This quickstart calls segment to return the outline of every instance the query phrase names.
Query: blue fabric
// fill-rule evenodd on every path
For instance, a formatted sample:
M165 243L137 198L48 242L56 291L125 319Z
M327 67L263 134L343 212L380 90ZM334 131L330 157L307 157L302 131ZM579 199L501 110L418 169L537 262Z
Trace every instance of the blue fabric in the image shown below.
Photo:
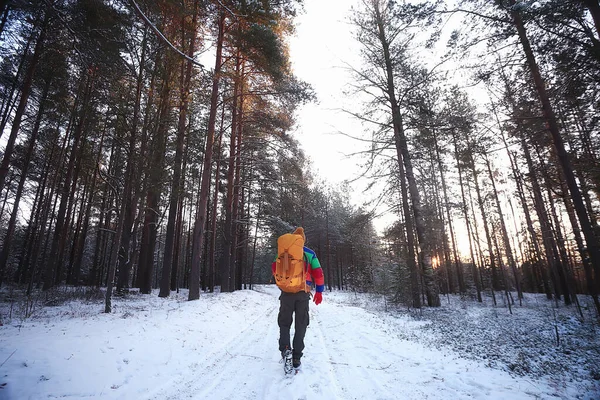
M303 247L303 251L306 253L310 254L314 257L316 257L316 253L311 249L307 247Z

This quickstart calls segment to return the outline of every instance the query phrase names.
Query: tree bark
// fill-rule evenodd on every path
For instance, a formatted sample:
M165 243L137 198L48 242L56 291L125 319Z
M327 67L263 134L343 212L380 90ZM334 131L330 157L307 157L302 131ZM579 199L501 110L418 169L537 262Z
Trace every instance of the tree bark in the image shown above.
M263 201L262 196L262 191L260 191L261 195L260 193L258 200L258 207L256 215L256 223L254 232L252 253L250 265L249 284L249 288L251 291L253 287L254 267L255 261L256 249L258 238L258 231L260 224L260 220L262 204ZM326 228L328 233L328 228L327 211L326 212ZM327 254L327 259L328 261L327 268L329 264L329 254Z
M0 253L0 287L4 281L4 276L15 229L17 216L21 199L23 192L31 160L33 156L35 145L44 113L44 108L50 86L51 80L47 80L43 90L37 115L29 141L27 150L23 164L19 181L13 202L13 207L4 239Z
M600 248L598 238L596 237L584 204L581 193L577 184L571 163L562 138L560 134L558 124L538 66L536 62L534 54L530 44L524 24L519 14L514 8L515 0L509 0L512 6L511 13L512 18L517 30L540 101L556 153L564 174L578 219L585 238L589 256L594 269L595 276L600 276Z
M446 216L450 232L455 269L457 276L459 287L459 292L464 294L466 290L463 273L461 267L461 265L457 250L457 247L450 208L446 182L440 150L435 129L432 130L437 162L441 180L444 199L444 208L446 212Z
M492 236L490 233L490 225L487 213L486 212L485 205L478 179L478 174L472 152L472 149L469 149L470 166L472 170L474 183L477 197L477 203L480 211L488 248L488 253L490 261L491 275L491 287L495 290L499 290L499 283L497 273L497 268L493 246Z
M404 131L403 123L399 105L395 93L394 74L390 52L385 30L379 8L379 4L376 1L374 5L379 38L384 51L385 72L387 80L386 91L387 98L390 103L392 114L392 118L394 133L394 141L398 156L398 163L403 162L405 170L411 202L417 236L418 246L418 256L421 268L425 289L428 306L433 307L437 307L441 304L432 266L432 261L430 244L427 240L427 236L422 215L421 202L414 174L406 137Z
M90 191L90 197L87 203L83 222L83 226L76 245L76 254L73 269L73 277L72 282L76 285L78 285L80 281L81 270L86 241L90 223L92 208L96 191L98 171L100 165L106 132L106 125L103 130L98 149L97 157L95 162Z
M137 79L135 100L130 131L128 157L125 174L125 183L122 207L120 211L124 214L123 225L121 229L121 243L118 255L118 267L117 290L121 291L129 286L131 269L135 264L133 255L135 248L132 244L134 226L140 196L146 189L145 183L138 187L138 182L143 182L142 161L146 156L147 150L147 140L151 110L154 103L154 96L158 66L154 64L149 85L147 102L142 123L141 142L139 155L136 155L137 134L141 104L141 94L144 82L143 74L146 57L147 28L142 41L142 52L140 60L140 69Z
M2 118L0 122L0 139L4 135L6 125L13 110L17 101L18 97L14 97L15 92L17 89L23 68L31 45L35 38L30 37L23 51L23 55L20 60L19 65L12 80L12 83L9 91L7 95L3 95L2 104L1 111L2 109Z
M495 248L496 248L496 253L498 257L498 264L500 271L502 279L507 306L509 310L510 314L512 314L512 301L511 296L509 290L509 286L506 278L506 274L504 268L500 249L498 243L497 239L497 235L494 227L492 227L493 231L492 236Z
M214 293L215 277L215 256L217 237L217 211L221 179L220 178L220 170L221 164L220 160L217 159L215 171L215 188L213 196L211 214L211 238L209 246L208 262L207 281L207 285L210 293ZM222 140L224 132L224 114L225 108L223 105L221 112L219 135L217 146L216 145L217 153L220 159L222 152Z
M41 30L36 43L32 57L21 88L21 93L19 103L14 117L10 134L6 145L4 149L4 153L3 158L0 164L0 193L4 189L5 179L10 165L15 143L28 102L35 72L43 51L43 47L46 35L50 12L47 10L41 26ZM51 4L46 7L50 8Z
M10 12L10 8L7 4L9 0L1 0L0 3L0 12L2 13L2 17L0 23L0 35L4 30L5 25L8 19L8 16Z
M519 300L521 306L523 295L521 288L519 272L517 269L508 234L504 217L497 190L495 181L489 160L487 154L484 154L484 156L492 188L498 214L506 256L513 273Z
M224 237L224 246L221 264L221 290L224 292L230 292L234 291L234 286L235 276L233 270L232 262L235 263L235 217L234 213L235 209L235 195L234 191L235 181L235 169L237 150L237 141L238 137L237 132L239 121L239 109L241 79L240 72L240 53L238 49L236 57L236 68L234 80L234 89L232 98L231 125L227 177L227 186L225 212Z
M204 157L200 194L198 200L196 220L194 226L192 250L192 256L189 287L189 300L195 300L199 299L200 293L200 266L202 257L204 242L207 206L211 174L211 169L213 149L216 116L219 91L219 84L221 75L222 51L224 36L225 13L220 10L218 18L218 32L215 62L215 67L213 73L213 77L207 135Z
M146 195L146 201L138 270L138 284L141 293L150 294L153 286L155 259L156 242L158 233L158 224L160 213L159 207L163 183L164 166L168 125L168 115L170 107L171 85L171 72L169 66L165 64L160 100L158 123L157 129L153 136L150 152L150 162L148 179L149 183Z
M468 210L467 201L464 188L466 183L464 182L463 175L463 169L460 163L458 147L456 136L455 132L452 132L452 136L457 169L459 176L459 184L461 191L463 218L464 216L467 232L472 268L473 279L474 281L477 293L477 298L480 303L483 301L481 293L482 285L479 276L481 273L476 260L473 248L470 219L468 215Z
M44 197L44 193L48 176L49 176L48 167L46 167L39 178L40 183L37 188L35 197L33 201L28 220L24 244L21 251L18 268L15 277L15 281L19 284L26 282L26 276L28 275L29 263L34 243L34 238L37 232L39 221L42 200Z
M73 141L62 189L61 198L52 239L50 254L45 272L43 290L47 290L54 286L60 277L61 261L65 243L69 218L67 211L72 193L75 186L76 167L80 152L80 145L82 140L83 132L87 123L88 108L90 105L96 77L93 69L88 69L86 76L86 87L82 103L80 119L74 132L73 137Z
M160 285L159 297L167 297L170 293L170 279L173 262L174 248L176 228L176 221L178 213L179 198L181 195L181 177L186 128L187 115L190 101L191 89L191 81L193 69L193 64L188 59L182 83L181 89L179 118L177 127L176 148L174 162L172 182L169 200L169 209L165 242L165 248ZM198 1L195 1L193 15L192 17L188 56L192 58L195 51L198 9ZM182 42L185 42L185 31L184 29ZM185 26L184 20L181 26Z
M241 235L240 222L243 218L244 205L243 194L240 194L241 186L242 165L241 160L243 129L243 122L244 116L243 112L244 98L244 66L242 61L240 77L239 101L238 106L239 108L237 121L236 134L235 169L234 173L232 213L233 217L231 228L232 230L232 249L230 261L231 275L233 277L232 286L233 290L241 289L241 274L243 263L243 253L239 247Z
M596 30L596 32L598 35L597 39L600 40L600 5L598 0L583 0L584 5L588 8L593 19Z

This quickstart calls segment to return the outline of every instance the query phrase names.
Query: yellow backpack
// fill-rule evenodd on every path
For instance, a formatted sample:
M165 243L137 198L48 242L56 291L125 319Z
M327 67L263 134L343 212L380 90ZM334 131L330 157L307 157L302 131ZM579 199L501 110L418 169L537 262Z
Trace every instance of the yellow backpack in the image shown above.
M276 262L275 280L278 287L285 292L296 293L302 291L306 291L306 281L304 264L304 239L302 235L288 233L279 237L277 241L278 245L278 255Z

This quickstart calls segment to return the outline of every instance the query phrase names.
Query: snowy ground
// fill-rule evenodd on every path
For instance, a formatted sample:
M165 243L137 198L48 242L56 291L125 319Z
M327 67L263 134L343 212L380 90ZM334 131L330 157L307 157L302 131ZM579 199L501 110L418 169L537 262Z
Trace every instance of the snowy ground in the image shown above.
M456 297L445 299L442 307L414 313L388 309L379 297L342 292L326 292L321 306L311 305L311 318L301 372L290 378L284 377L277 345L278 288L272 286L259 286L253 291L248 290L225 294L202 294L200 301L188 302L186 291L164 299L136 294L124 299L114 298L114 313L104 315L102 300L72 301L61 305L37 309L30 319L15 318L19 310L4 302L0 307L0 382L0 399L187 399L547 399L600 399L600 331L587 314L584 323L577 320L573 309L554 308L540 296L528 296L524 307L515 307L511 316L506 308L463 301Z

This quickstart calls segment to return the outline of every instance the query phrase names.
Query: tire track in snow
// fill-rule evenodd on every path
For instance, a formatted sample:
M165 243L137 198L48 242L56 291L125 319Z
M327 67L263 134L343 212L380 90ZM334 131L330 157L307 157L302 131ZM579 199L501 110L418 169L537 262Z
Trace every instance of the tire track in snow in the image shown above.
M330 378L330 382L335 392L336 396L335 398L339 398L341 391L337 381L339 381L334 371L335 370L332 357L325 342L325 338L321 324L320 320L318 317L319 313L317 311L312 320L316 322L316 327L319 343L320 344L319 348L325 356L330 366L327 371Z
M389 384L390 380L394 379L394 372L399 367L386 364L385 360L379 356L382 350L377 342L373 341L369 336L361 332L361 324L351 318L352 314L347 311L341 312L341 305L328 305L322 309L324 322L319 323L320 339L324 347L326 342L329 348L327 352L332 371L335 375L337 381L354 383L351 388L342 387L340 398L358 398L395 399L398 395Z
M275 304L267 309L267 313L259 315L245 324L238 333L225 342L219 343L213 343L214 349L204 355L200 355L197 362L190 366L190 372L184 375L170 380L145 396L147 400L162 399L205 399L210 393L211 399L224 398L240 398L240 389L234 388L238 382L243 386L254 386L256 381L256 371L267 369L270 362L268 355L277 354L273 350L276 346L276 325L269 327L267 321L273 321L277 306ZM247 371L237 371L235 367L241 364L248 365ZM229 362L241 356L246 359L243 363L238 360ZM224 397L215 397L213 393L220 393ZM250 393L248 399L257 398Z
M273 322L277 308L276 306L270 308L266 315L261 315L226 345L206 358L205 362L209 363L213 359L209 367L202 371L189 389L193 394L192 399L220 398L225 399L238 398L254 399L258 398L257 388L264 387L264 383L257 385L257 380L262 381L266 380L268 376L256 374L259 372L272 371L277 364L273 363L273 355L276 355L277 335L276 326ZM242 362L234 359L241 357L247 359ZM237 367L241 364L246 367L241 370ZM215 393L219 393L219 397L215 397Z

